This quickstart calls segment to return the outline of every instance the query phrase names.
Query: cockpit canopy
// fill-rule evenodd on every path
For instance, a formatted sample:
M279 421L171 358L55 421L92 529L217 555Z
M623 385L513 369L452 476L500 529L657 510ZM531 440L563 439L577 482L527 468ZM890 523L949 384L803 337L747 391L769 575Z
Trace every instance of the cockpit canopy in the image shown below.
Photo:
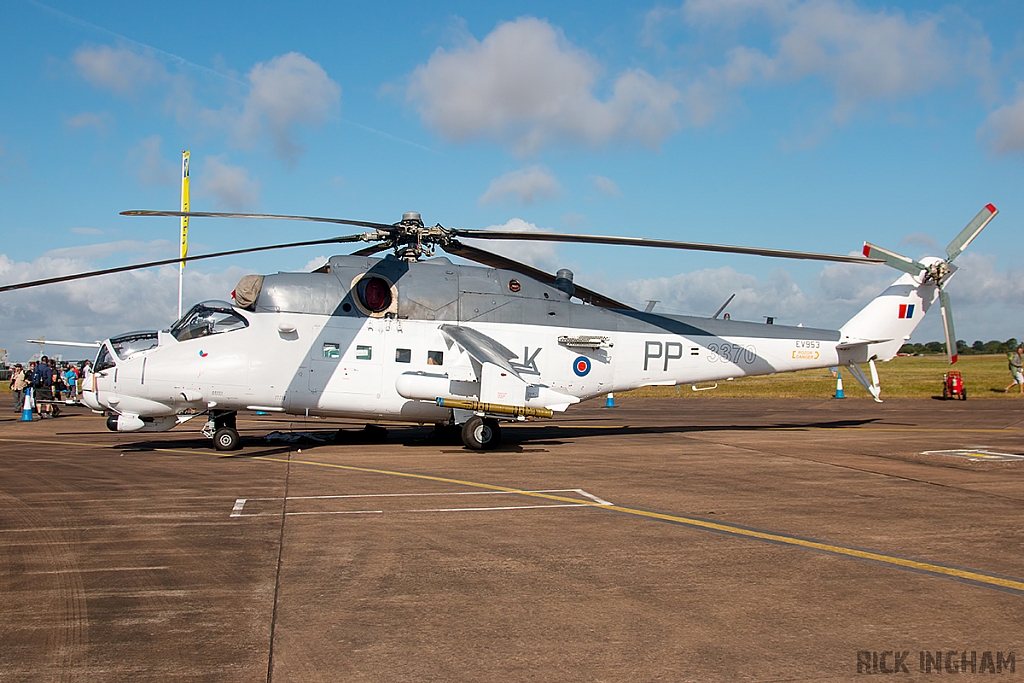
M181 319L172 325L169 331L178 341L183 341L245 328L249 325L248 321L233 310L232 305L227 302L214 300L199 303L192 307Z
M125 360L137 353L156 347L158 344L158 333L155 331L141 331L126 333L110 339L111 346L114 351L121 360Z

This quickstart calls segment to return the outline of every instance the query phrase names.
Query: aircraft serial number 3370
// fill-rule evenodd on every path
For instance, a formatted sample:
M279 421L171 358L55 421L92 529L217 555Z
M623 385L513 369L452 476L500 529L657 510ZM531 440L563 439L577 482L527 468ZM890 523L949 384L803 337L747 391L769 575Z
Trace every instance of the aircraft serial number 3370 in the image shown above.
M85 387L84 403L109 414L108 427L121 432L162 432L202 414L208 417L204 432L221 451L239 448L235 417L239 410L435 424L459 432L468 449L494 448L500 441L500 421L545 417L599 395L653 385L673 385L843 365L878 401L880 392L874 361L892 359L936 300L940 303L951 363L957 358L949 297L942 287L957 269L952 262L998 212L990 203L949 243L945 258L930 257L917 261L867 243L862 257L635 238L549 233L510 233L425 226L416 212L393 224L296 216L132 211L126 215L267 218L320 221L371 228L355 235L188 257L188 261L273 248L362 241L374 243L350 255L336 256L315 272L243 277L232 300L199 302L168 329L117 335L100 343L92 382ZM573 283L572 273L562 269L556 276L463 242L459 238L581 242L742 253L776 257L889 264L904 274L838 330L659 314L637 310ZM0 287L0 292L180 261L179 258ZM460 266L443 257L431 258L435 246L483 266ZM380 259L373 255L388 248L395 252ZM858 364L870 364L870 379Z

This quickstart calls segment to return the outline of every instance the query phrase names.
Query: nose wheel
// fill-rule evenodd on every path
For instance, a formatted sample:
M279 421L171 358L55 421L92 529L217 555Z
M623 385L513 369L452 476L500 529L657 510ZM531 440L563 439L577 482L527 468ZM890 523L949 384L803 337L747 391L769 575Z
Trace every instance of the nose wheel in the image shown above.
M212 439L215 449L219 451L232 451L240 448L240 438L236 425L236 411L210 411L209 418L203 430L204 435Z
M495 448L501 443L501 432L499 424L496 419L473 416L462 425L462 439L465 447L474 450L487 450Z

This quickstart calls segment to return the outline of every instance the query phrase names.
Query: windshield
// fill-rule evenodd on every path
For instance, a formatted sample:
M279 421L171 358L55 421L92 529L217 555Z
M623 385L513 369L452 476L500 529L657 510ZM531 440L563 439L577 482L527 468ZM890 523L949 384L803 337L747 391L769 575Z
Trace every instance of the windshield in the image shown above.
M233 310L230 304L220 301L207 301L196 305L170 328L170 333L179 341L183 341L248 327L248 321Z
M114 351L121 360L125 360L137 353L158 346L158 332L152 331L127 333L110 339L110 344Z
M100 372L115 367L115 363L110 353L106 344L101 344L94 366L95 372Z

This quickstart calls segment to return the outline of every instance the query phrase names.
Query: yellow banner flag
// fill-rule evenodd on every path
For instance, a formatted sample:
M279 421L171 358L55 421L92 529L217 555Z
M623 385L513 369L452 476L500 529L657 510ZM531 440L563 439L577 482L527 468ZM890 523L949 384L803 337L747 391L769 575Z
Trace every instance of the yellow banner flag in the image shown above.
M182 151L182 179L181 202L181 212L189 212L190 201L189 196L189 169L190 151ZM180 258L186 258L188 249L188 216L181 216L181 223L180 246ZM182 269L186 266L183 260L179 265Z

